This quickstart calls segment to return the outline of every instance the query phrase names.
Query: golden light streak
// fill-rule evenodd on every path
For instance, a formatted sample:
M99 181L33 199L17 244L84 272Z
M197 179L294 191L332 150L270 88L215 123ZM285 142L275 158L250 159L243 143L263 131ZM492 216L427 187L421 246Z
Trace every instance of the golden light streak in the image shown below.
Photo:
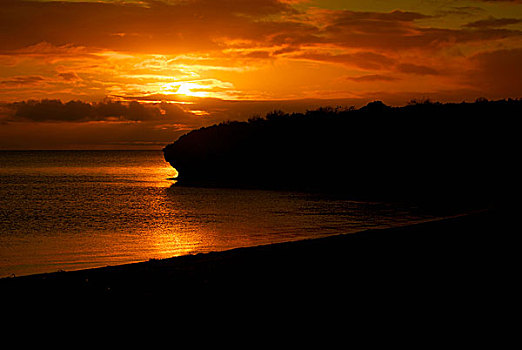
M195 82L182 82L180 83L176 82L174 83L170 83L164 84L159 92L166 95L170 95L174 94L195 97L208 97L210 93L209 91L200 91L205 90L208 88Z

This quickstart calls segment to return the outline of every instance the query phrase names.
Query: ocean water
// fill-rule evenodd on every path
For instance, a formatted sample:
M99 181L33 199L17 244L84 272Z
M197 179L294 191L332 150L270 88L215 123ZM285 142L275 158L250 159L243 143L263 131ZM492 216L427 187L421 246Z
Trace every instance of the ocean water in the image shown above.
M415 208L375 202L359 202L340 197L296 192L180 187L172 179L177 173L163 158L162 151L0 151L0 277L106 266L199 253L355 232L370 228L389 227L428 220L433 218Z

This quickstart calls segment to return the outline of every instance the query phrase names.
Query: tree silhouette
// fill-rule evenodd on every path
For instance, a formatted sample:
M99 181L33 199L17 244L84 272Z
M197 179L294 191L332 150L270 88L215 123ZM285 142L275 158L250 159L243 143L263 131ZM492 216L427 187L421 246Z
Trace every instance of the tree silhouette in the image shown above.
M270 112L265 118L255 117L246 122L226 122L190 132L164 148L165 159L180 172L179 182L186 185L269 188L343 193L359 198L429 201L440 203L458 201L487 203L505 200L516 185L516 160L518 156L518 121L522 115L522 100L509 100L489 101L481 99L473 103L437 103L429 101L413 102L403 107L390 107L377 100L359 109L322 108L302 113Z

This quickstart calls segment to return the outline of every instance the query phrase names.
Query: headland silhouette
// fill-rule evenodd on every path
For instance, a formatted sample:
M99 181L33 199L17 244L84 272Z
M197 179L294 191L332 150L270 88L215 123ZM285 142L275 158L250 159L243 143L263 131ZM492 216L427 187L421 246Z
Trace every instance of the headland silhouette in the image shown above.
M341 193L362 199L393 200L409 200L448 205L451 201L486 204L503 201L515 185L516 151L516 124L522 113L522 100L508 100L490 101L479 99L473 103L455 103L413 102L403 107L391 107L377 101L360 108L322 108L304 113L285 113L277 111L267 114L265 118L255 117L245 122L226 122L190 132L164 148L165 159L179 171L179 184L195 186L252 187L268 189L285 189Z

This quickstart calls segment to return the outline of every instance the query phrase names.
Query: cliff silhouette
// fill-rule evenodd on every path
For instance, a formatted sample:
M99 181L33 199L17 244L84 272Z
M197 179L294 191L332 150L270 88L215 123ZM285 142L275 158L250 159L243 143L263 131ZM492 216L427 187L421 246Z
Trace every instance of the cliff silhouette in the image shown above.
M522 115L522 99L491 101L480 99L472 103L454 103L414 102L402 107L390 107L377 100L361 108L322 108L304 113L285 113L277 111L267 114L265 118L255 117L245 122L231 121L191 131L163 149L165 158L179 173L179 184L197 186L248 187L268 189L281 189L343 193L357 198L447 202L459 201L486 203L504 201L517 185L518 140L519 136L517 123Z

